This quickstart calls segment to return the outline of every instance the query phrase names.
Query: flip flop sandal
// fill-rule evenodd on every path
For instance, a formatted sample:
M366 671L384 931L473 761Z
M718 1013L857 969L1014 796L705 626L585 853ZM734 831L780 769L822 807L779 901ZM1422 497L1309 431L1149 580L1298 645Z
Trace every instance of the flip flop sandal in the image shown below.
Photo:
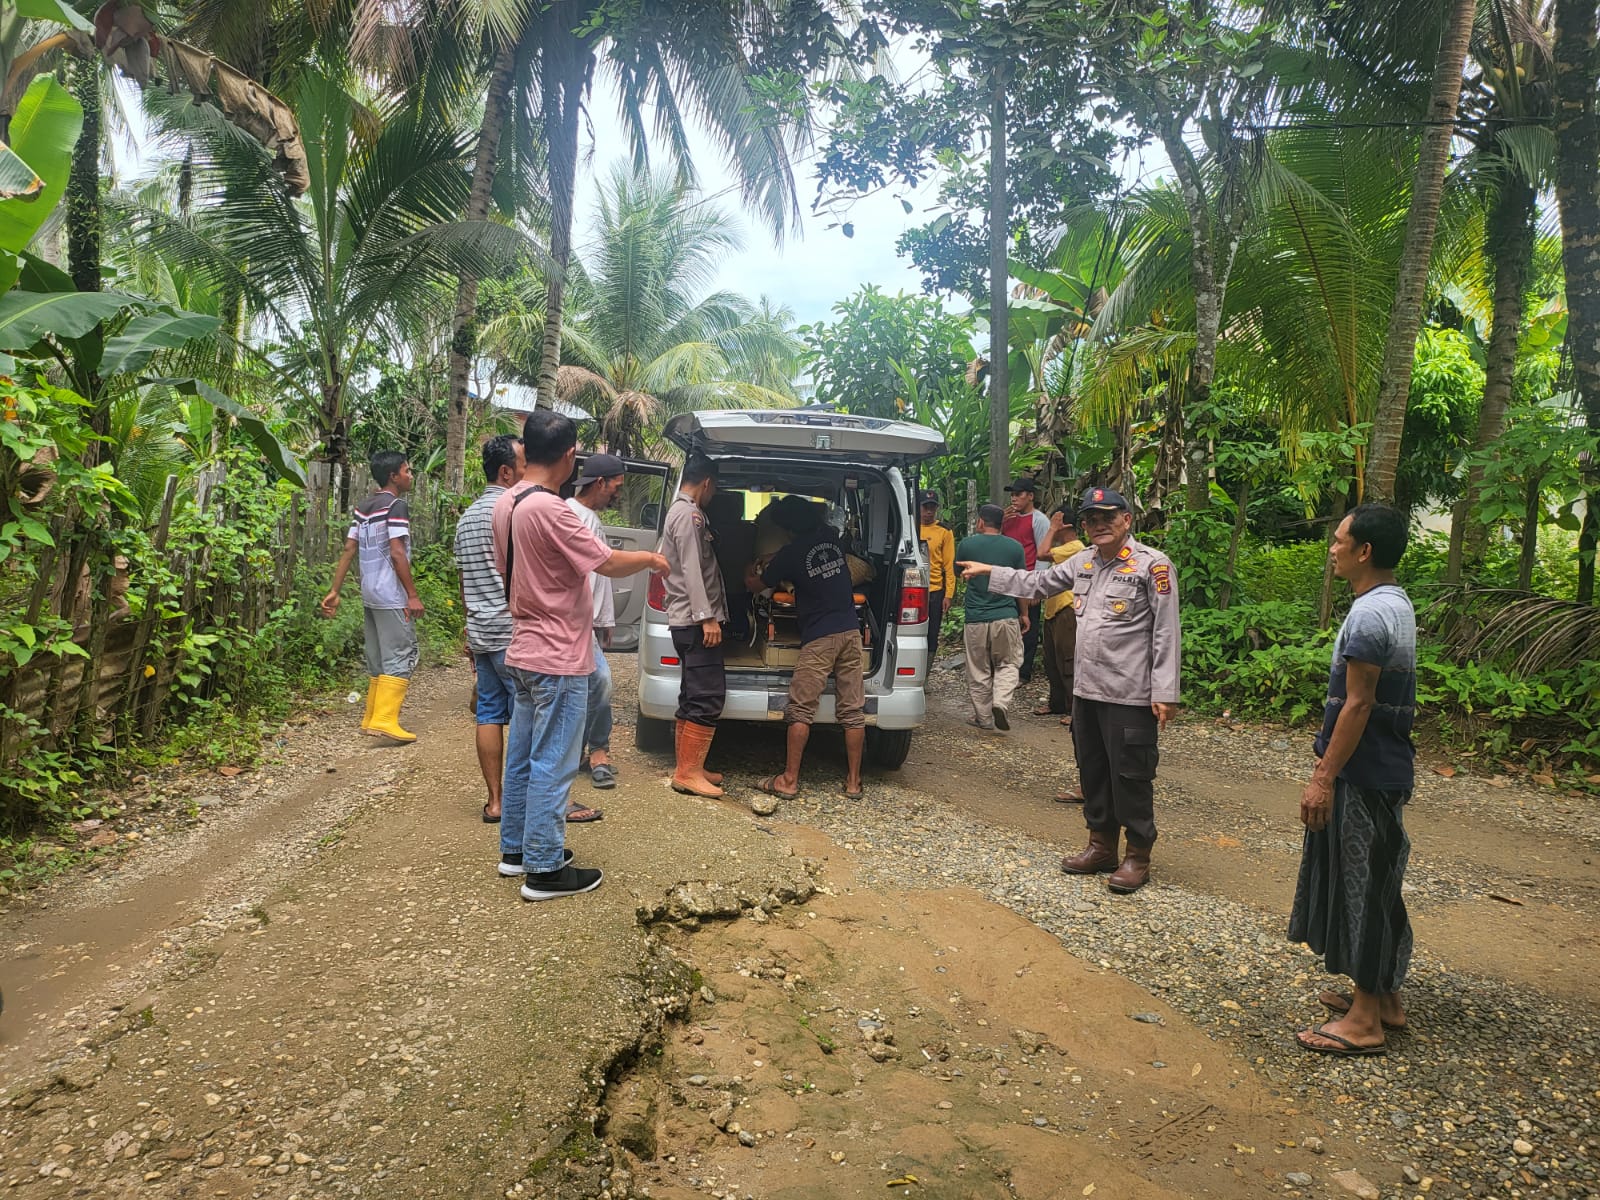
M603 810L586 806L569 807L565 820L570 823L584 823L596 821L603 819Z
M492 816L489 813L487 803L482 808L482 822L490 824L499 824L501 820L501 816L497 814Z
M1062 791L1057 793L1054 797L1055 802L1066 804L1082 804L1086 802L1084 795Z
M859 801L864 799L865 795L864 787L853 791L846 787L843 790L843 794L846 799L854 801Z
M1324 1025L1318 1025L1309 1030L1304 1030L1295 1037L1296 1044L1305 1050L1337 1057L1381 1056L1386 1054L1386 1043L1382 1042L1375 1045L1360 1045L1338 1035L1327 1032ZM1331 1046L1308 1043L1302 1038L1306 1032L1338 1044Z
M1062 717L1059 723L1062 726L1070 729L1072 725L1072 719L1070 715Z
M614 767L608 763L593 765L590 769L590 774L593 787L600 790L609 790L616 786L617 773Z
M1058 715L1055 710L1051 709L1048 705L1040 705L1033 709L1033 715L1042 717L1052 715Z
M1347 1013L1353 1002L1353 998L1349 993L1337 992L1329 990L1319 996L1319 1002L1331 1012L1340 1015ZM1408 1029L1408 1025L1404 1022L1397 1024L1386 1021L1380 1021L1386 1031L1401 1032ZM1342 1002L1342 1006L1328 1002L1327 996L1335 997Z
M776 785L777 775L767 777L756 784L756 790L779 799L787 801L797 800L799 795L798 791L790 792L779 789Z

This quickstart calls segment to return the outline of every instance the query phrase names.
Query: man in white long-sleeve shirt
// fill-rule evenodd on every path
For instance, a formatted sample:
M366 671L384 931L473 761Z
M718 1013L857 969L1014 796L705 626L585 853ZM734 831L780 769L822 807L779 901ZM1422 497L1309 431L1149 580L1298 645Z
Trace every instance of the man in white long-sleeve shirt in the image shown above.
M616 623L612 580L592 573L590 583L594 601L595 669L589 680L588 711L585 734L588 768L593 786L599 789L615 788L616 770L608 755L613 724L611 672L605 656ZM605 452L587 457L575 485L577 493L566 502L597 538L603 539L600 513L611 506L623 483L627 467L621 459ZM600 810L591 808L569 809L568 821L599 819Z

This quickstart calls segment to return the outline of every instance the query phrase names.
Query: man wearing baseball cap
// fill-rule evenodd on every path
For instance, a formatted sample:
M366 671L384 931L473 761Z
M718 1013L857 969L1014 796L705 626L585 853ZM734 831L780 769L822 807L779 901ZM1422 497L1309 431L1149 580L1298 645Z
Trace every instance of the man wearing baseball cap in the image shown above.
M593 787L604 790L615 788L616 772L608 754L613 721L611 672L604 653L610 646L616 621L612 580L592 572L589 583L593 594L594 653L595 669L589 678L588 703L584 740L585 759ZM566 502L596 537L604 541L600 513L612 505L624 481L626 470L623 460L607 452L588 455L575 482L575 494ZM568 822L595 821L603 816L602 810L576 803L567 811Z
M920 527L918 536L927 545L929 564L928 597L928 652L930 665L937 652L939 635L946 603L954 599L957 576L954 567L955 545L952 531L938 522L939 497L936 491L929 489L919 492Z
M1090 841L1084 851L1063 859L1062 869L1071 875L1110 872L1109 887L1120 894L1138 890L1148 879L1151 849L1156 838L1153 805L1158 733L1175 714L1179 696L1179 618L1176 582L1170 559L1131 537L1132 518L1126 500L1114 490L1091 487L1079 503L1080 526L1091 547L1041 572L1007 569L976 562L957 562L967 580L986 574L991 593L1036 599L1071 589L1078 622L1072 729ZM1127 834L1126 855L1118 857L1122 830Z

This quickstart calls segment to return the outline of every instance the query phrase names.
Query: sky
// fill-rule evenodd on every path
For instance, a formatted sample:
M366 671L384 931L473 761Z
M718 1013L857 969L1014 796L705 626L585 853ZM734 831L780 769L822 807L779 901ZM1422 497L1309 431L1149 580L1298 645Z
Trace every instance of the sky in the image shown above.
M921 276L893 248L902 231L931 221L939 182L930 178L918 191L881 191L853 203L848 210L814 214L810 207L816 193L815 157L822 144L800 151L793 166L803 219L779 246L759 220L742 209L737 180L702 127L691 124L689 139L702 193L739 221L745 249L727 260L714 286L756 299L763 295L792 309L799 324L826 319L832 306L866 283L875 283L888 293L921 291ZM614 163L628 159L628 141L618 117L616 94L602 72L588 104L593 136L584 128L581 151L592 156L580 174L574 240L580 254L593 233L597 181L607 178ZM845 220L854 224L853 238L827 226ZM902 198L912 203L913 212L905 213ZM652 162L667 163L666 155L654 155Z

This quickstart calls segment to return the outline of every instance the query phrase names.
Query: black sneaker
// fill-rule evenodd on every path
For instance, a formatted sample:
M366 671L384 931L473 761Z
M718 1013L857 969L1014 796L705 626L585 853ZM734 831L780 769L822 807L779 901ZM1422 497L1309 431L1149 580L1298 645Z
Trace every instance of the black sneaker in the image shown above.
M1010 726L1006 709L1000 706L993 706L992 711L994 727L1002 731L1010 731Z
M593 890L601 884L604 875L600 869L576 868L569 863L557 871L525 873L520 893L525 901L541 901L566 897Z
M523 857L521 853L504 853L497 869L500 875L508 877L517 877L523 875ZM564 848L563 853L563 866L568 865L572 860L575 852L570 848Z

